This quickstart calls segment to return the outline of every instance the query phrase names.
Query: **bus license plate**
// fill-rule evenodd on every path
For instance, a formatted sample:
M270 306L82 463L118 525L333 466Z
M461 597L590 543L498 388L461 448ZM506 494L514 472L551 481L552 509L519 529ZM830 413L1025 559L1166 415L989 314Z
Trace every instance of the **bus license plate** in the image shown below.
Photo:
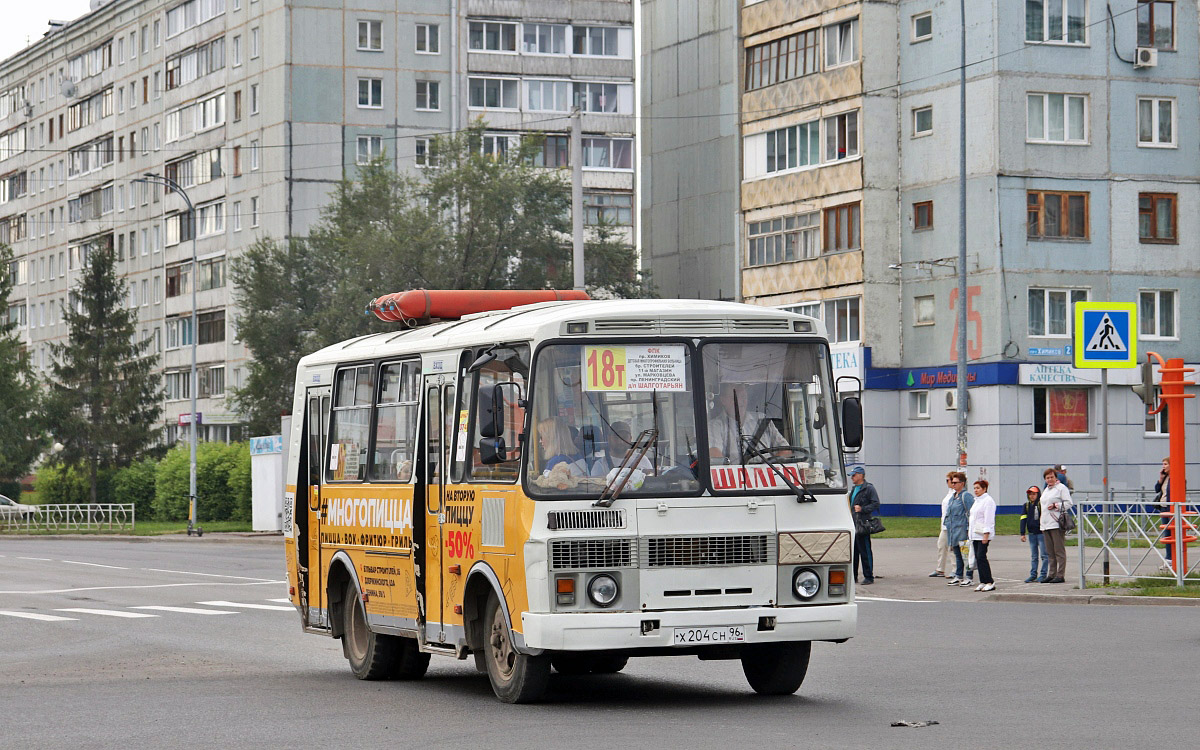
M673 628L673 645L698 645L724 643L745 642L745 626L728 626L730 627L706 628Z

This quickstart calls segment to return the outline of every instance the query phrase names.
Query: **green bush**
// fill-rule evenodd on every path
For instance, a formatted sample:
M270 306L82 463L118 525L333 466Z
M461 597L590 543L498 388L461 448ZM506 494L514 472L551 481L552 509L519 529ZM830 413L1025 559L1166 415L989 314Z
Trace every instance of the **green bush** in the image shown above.
M206 442L197 446L197 521L249 520L250 512L248 443L230 444ZM162 520L184 520L188 517L190 470L190 451L188 445L177 445L171 449L157 466L155 479L154 518Z
M156 470L157 462L151 459L146 459L116 471L112 481L113 501L119 503L133 503L135 507L135 518L139 520L151 520L154 516L153 504L156 493Z
M85 467L58 465L45 465L37 471L36 486L41 504L90 504L91 500L88 473ZM102 469L98 472L96 503L114 503L112 487L116 469Z
M0 494L4 495L15 501L20 502L20 498L22 490L21 482L18 480L2 480L0 483Z

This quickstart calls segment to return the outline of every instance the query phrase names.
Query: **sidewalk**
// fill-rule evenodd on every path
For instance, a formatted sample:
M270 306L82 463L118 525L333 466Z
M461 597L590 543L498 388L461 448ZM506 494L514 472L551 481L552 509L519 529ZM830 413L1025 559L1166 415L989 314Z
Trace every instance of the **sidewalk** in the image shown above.
M976 574L972 586L948 586L945 578L930 578L936 555L936 538L875 539L872 543L876 581L873 585L856 587L856 597L895 599L909 601L977 601L1038 602L1064 604L1107 604L1200 606L1200 599L1165 597L1119 596L1095 588L1083 591L1078 588L1079 562L1077 547L1067 546L1066 584L1023 583L1029 572L1029 546L1017 536L1000 536L990 544L989 557L996 586L996 591L985 593L973 591L979 582ZM953 574L954 558L951 553L947 573Z

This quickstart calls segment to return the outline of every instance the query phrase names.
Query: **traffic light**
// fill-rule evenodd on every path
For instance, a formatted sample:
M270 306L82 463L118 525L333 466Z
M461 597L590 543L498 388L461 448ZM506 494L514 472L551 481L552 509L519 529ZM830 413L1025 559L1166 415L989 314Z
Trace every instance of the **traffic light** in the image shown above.
M1141 364L1141 380L1140 384L1132 386L1134 392L1149 409L1153 409L1157 402L1157 389L1154 383L1154 372L1152 362L1148 360Z

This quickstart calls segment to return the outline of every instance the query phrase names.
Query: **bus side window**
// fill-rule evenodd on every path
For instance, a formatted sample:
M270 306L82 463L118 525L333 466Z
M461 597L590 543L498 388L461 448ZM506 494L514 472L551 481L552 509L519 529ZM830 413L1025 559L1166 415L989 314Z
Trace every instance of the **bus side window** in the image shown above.
M420 382L420 361L413 361L384 365L381 370L375 432L375 452L371 470L371 479L377 481L399 481L406 482L411 479L415 454Z
M450 477L452 482L461 482L465 480L470 406L470 397L473 392L472 384L475 379L475 374L462 374L461 381L461 386L458 391L457 406L452 414L454 421L454 430L453 451L451 456L452 468ZM459 373L465 373L465 369L473 360L473 352L467 351L463 355Z
M331 417L331 435L329 452L326 458L327 481L362 481L366 476L367 453L369 444L371 407L374 393L373 383L374 367L368 365L341 369L336 375L334 392L335 400Z
M502 389L504 404L492 404L494 386L501 383L517 383L520 387L520 392L527 397L528 392L529 352L528 346L520 345L494 349L496 358L482 367L476 374L474 385L473 422L471 450L471 478L479 480L513 482L518 477L522 444L519 438L525 422L525 409L516 403L518 389L510 388ZM503 409L504 421L504 438L510 460L502 463L488 465L481 462L479 451L479 442L482 434L481 427L485 420L490 421L493 408Z

